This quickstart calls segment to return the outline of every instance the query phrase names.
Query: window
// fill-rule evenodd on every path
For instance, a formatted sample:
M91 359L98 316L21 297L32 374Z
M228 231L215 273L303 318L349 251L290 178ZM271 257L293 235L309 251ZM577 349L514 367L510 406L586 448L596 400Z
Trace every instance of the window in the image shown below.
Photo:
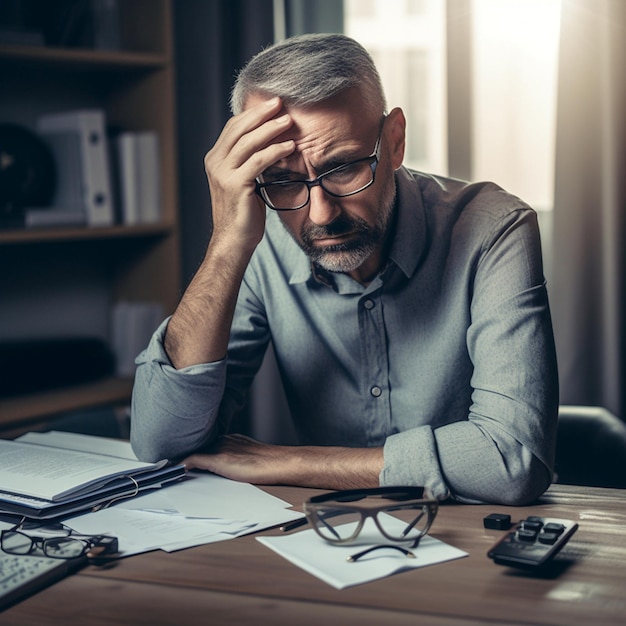
M416 169L445 174L447 169L445 33L445 0L344 0L344 28L346 34L353 37L365 46L372 55L380 72L390 109L400 105L407 117L407 144L405 164Z
M551 210L553 205L558 43L560 22L560 0L473 0L472 30L474 79L473 84L473 179L478 180L492 180L521 197L538 210Z
M561 0L470 0L468 26L471 42L471 94L467 103L472 112L467 133L471 140L471 179L476 180L491 180L523 198L538 210L553 208L554 153L558 44ZM411 168L442 174L448 173L447 126L446 0L344 0L345 32L359 41L370 51L379 69L390 107L401 106L407 118L407 147L405 163Z

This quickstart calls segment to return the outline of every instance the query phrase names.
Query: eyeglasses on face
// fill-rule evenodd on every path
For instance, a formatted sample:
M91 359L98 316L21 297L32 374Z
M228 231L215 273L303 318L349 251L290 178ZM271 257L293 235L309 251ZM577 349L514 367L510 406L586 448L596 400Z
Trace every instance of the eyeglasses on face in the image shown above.
M300 209L307 205L310 199L310 189L318 185L328 194L334 197L347 197L363 191L374 183L376 170L380 157L381 134L379 134L373 152L368 156L340 165L320 175L312 180L285 180L265 181L263 174L257 178L255 191L271 209L278 211L292 211Z

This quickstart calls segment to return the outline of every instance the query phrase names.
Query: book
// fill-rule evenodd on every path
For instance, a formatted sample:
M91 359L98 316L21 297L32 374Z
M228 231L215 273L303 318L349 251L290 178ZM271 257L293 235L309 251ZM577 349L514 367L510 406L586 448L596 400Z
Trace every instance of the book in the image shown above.
M90 0L93 26L93 45L95 49L108 50L119 50L122 48L121 37L121 21L120 8L118 0Z
M166 459L155 463L137 461L128 442L73 433L51 431L44 433L28 433L15 440L0 440L0 513L11 513L33 518L46 518L83 510L104 502L135 495L145 488L159 486L181 478L185 473L184 465L171 465Z
M76 208L85 212L87 226L111 226L114 221L114 213L105 112L96 108L47 114L40 117L37 124L38 130L48 141L54 151L57 168L57 175L63 194L54 203L56 208L64 210ZM63 206L67 203L75 206Z
M124 132L115 138L116 157L116 179L119 190L120 218L121 223L127 225L134 225L140 222L139 169L137 149L137 144L134 133Z
M122 132L115 138L117 177L121 208L121 222L127 225L132 225L142 223L155 223L161 220L161 205L160 182L159 142L157 133L149 130L144 132Z

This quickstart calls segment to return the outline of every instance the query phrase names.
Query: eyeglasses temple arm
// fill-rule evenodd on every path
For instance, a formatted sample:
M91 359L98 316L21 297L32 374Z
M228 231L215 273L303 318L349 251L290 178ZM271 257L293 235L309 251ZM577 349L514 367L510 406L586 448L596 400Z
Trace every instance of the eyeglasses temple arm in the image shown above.
M408 525L402 533L402 537L405 537L423 517L425 513L423 510L420 515L415 518L412 523Z
M300 518L302 519L295 520L280 527L280 530L284 532L288 532L295 529L305 525L309 522L306 518ZM325 521L324 516L318 515L317 517L319 520L328 530L331 533L339 540L341 538L334 528ZM343 512L337 512L333 514L336 515L341 515ZM332 512L325 515L329 516L333 516Z
M334 535L337 540L340 540L341 538L340 536L334 528L325 521L324 517L318 515L318 518L324 525L330 533ZM336 513L335 515L339 514L340 513Z
M346 560L350 562L355 562L362 557L376 550L381 549L391 549L396 550L400 552L409 558L416 558L415 554L412 551L399 546L388 544L383 545L379 545L368 548L358 553L346 557Z

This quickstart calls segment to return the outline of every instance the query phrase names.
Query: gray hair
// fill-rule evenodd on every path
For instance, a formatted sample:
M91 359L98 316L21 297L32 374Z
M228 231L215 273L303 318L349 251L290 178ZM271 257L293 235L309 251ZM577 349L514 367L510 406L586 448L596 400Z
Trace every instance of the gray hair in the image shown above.
M307 34L284 40L265 49L253 57L239 73L231 93L231 111L236 115L243 110L247 98L254 93L280 97L288 105L304 107L323 102L351 87L358 87L361 91L364 106L382 115L386 108L385 97L380 77L370 54L355 39L339 34Z

